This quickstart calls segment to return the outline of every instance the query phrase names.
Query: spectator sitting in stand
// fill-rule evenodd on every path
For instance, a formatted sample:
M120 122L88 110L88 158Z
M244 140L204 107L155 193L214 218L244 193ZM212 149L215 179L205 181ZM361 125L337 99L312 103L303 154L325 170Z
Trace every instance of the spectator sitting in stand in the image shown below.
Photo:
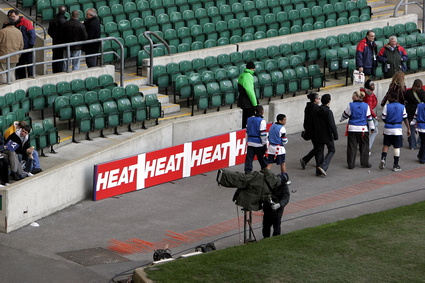
M27 122L23 121L15 121L5 132L3 137L7 139L12 133L18 133L24 125L27 125ZM32 162L32 166L29 170L28 172L32 172L30 173L35 174L42 172L43 171L40 166L39 154L35 149L32 153L33 160Z
M31 131L31 127L28 125L23 125L21 129L16 131L16 132L11 134L7 139L6 142L11 141L17 143L19 146L15 151L18 156L20 160L25 161L25 166L24 170L28 176L32 176L33 175L30 171L32 167L33 157L34 147L30 147L30 141L29 132Z

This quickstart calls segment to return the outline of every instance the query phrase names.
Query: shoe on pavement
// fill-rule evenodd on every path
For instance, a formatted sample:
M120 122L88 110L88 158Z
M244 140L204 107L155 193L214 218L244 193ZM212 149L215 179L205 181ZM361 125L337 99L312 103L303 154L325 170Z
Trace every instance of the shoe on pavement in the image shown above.
M368 165L362 165L361 168L370 168L373 166L370 164L366 164Z
M401 171L401 167L398 165L394 165L393 167L393 171L396 172L397 172Z
M286 184L289 185L293 182L290 181L287 181Z
M386 163L385 159L383 159L380 161L379 168L379 169L383 170L385 167L385 163Z
M325 170L323 168L319 167L318 168L318 169L321 173L323 176L327 176L327 174Z
M301 158L300 161L301 168L304 170L306 166L306 162L302 159L304 158Z
M31 172L32 174L36 174L41 172L44 171L40 168L34 168Z
M27 177L30 177L35 176L30 172L28 172L23 174L26 174Z

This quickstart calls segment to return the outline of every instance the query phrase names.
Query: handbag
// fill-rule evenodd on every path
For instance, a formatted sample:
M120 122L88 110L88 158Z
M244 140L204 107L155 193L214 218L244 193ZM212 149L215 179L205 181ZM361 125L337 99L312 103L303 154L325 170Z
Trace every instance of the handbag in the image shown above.
M365 80L365 76L364 73L357 70L354 70L353 73L353 85L362 84L364 84Z
M307 141L311 139L311 137L304 131L301 132L301 137L305 140Z

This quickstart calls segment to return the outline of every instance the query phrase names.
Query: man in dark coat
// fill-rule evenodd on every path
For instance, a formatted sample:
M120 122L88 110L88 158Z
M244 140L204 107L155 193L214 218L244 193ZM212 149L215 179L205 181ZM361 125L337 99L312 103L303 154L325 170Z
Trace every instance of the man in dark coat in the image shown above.
M100 38L101 33L100 22L95 9L91 8L86 10L86 20L84 23L88 37L88 40ZM98 53L99 52L100 42L93 42L95 43L88 44L83 46L83 50L85 51L86 55ZM88 68L95 67L97 66L97 56L86 57L86 63Z
M314 118L316 146L317 162L316 175L319 176L321 175L326 176L329 165L332 158L335 153L335 149L334 140L338 140L338 134L337 129L335 123L333 112L330 110L329 105L332 97L328 94L324 94L321 99L322 104L319 108L315 113ZM324 150L325 144L329 152L324 157Z
M63 34L64 36L63 29L63 25L67 19L65 15L66 11L66 6L58 6L58 12L55 18L49 21L48 33L52 39L54 45L64 43ZM63 72L66 68L65 62L52 62L52 69L53 73ZM64 55L65 48L52 48L53 55L52 60L63 59Z
M300 160L301 168L304 170L308 162L314 157L316 158L316 167L317 165L317 158L315 141L314 120L314 115L315 111L319 108L320 99L320 95L317 93L309 93L307 96L310 101L306 105L304 112L304 120L303 125L304 129L303 138L306 140L311 140L313 147L308 153L307 155L303 156Z
M278 186L271 189L271 202L265 202L263 205L263 211L264 213L263 218L263 222L262 233L264 238L270 237L271 229L273 226L273 232L272 236L277 236L281 234L281 221L284 211L284 207L288 204L290 197L289 189L288 188L286 175L281 174L281 184Z
M87 39L87 33L85 28L83 24L79 22L79 12L75 9L71 14L71 19L63 24L63 30L66 35L65 40L66 43L73 42L83 41ZM71 47L71 57L74 57L71 60L72 66L72 70L79 70L80 66L80 60L82 45L75 45Z

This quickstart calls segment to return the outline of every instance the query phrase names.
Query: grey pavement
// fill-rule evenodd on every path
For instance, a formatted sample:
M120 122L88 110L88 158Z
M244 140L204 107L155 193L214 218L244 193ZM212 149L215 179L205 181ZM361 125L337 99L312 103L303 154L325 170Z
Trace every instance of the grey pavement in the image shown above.
M2 282L108 282L115 277L115 282L128 278L137 267L149 265L152 261L153 249L169 247L174 257L193 251L197 245L212 242L220 249L242 244L243 221L237 219L242 213L231 201L235 189L216 186L216 170L204 174L171 182L99 201L86 200L38 221L39 227L27 226L7 234L0 234L0 276ZM419 164L416 158L417 150L412 151L407 148L407 140L401 152L400 164L403 171L394 173L389 165L385 170L378 170L382 140L382 135L378 135L370 157L371 169L360 168L358 157L356 169L347 169L345 153L346 149L345 124L338 125L340 138L336 143L336 153L331 163L327 177L316 177L313 161L303 171L298 160L311 149L311 143L301 139L299 133L288 135L287 154L287 170L292 181L290 202L286 209L282 227L284 233L384 210L425 200L424 185L425 167ZM131 133L124 133L120 136L110 136L106 139L96 138L92 141L83 141L78 144L69 144L58 149L59 153L42 159L42 164L59 164L73 158L75 152L86 153L128 137ZM254 213L254 235L261 240L261 215ZM228 170L243 171L243 165L236 165ZM391 166L392 152L391 148L386 162ZM278 174L278 166L273 166L272 171ZM253 168L259 170L259 165L255 160ZM382 134L382 122L380 128Z

